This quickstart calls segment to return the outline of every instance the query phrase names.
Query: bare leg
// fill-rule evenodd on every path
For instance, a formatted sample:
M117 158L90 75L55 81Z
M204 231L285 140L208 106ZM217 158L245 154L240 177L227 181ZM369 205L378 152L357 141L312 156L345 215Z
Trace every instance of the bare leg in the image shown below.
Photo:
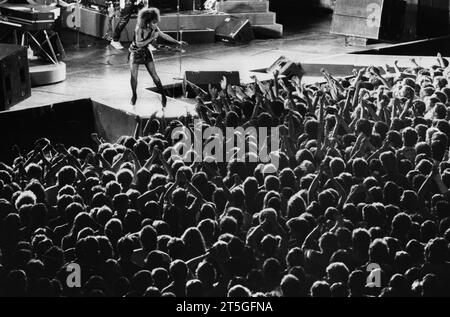
M140 65L136 64L130 63L130 69L131 73L130 82L132 91L132 95L131 104L134 105L135 105L137 98L137 92L136 94L137 86L137 82L139 66Z
M165 107L167 102L167 98L164 91L161 81L156 71L154 62L151 62L145 65L156 86L158 90L162 97L162 106Z

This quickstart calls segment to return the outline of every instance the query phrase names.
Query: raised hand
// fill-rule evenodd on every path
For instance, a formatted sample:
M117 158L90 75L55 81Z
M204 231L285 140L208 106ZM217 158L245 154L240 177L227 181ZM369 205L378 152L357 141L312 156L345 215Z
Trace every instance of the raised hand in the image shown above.
M363 88L362 88L359 93L359 98L361 99L365 97L367 95L369 95L369 91L367 89Z
M365 73L366 71L366 68L362 68L358 71L357 76L359 80Z
M355 194L360 193L365 191L366 189L364 184L356 184L358 185L353 185L351 188L351 194Z
M292 77L291 82L296 86L299 88L303 88L301 86L301 79L297 76L296 75Z
M316 90L318 91L314 92L314 95L318 97L323 97L325 93L321 90Z
M233 98L236 98L236 94L232 86L233 85L228 85L226 91L227 89L227 94Z
M376 67L372 66L371 68L370 66L370 73L375 74L373 75L381 76L381 73L378 67Z
M102 142L97 133L91 133L91 139L97 144L101 144ZM140 117L138 116L136 116L136 120L138 123L139 125L140 121Z
M245 93L240 86L233 86L234 90L236 91L236 95L241 98L244 99L246 97L248 97Z
M221 88L222 90L226 90L228 88L227 79L225 76L223 76L221 82L220 81Z
M245 92L247 96L251 97L255 95L256 95L256 88L254 84L249 84L248 86L247 84L246 90Z
M382 99L380 98L382 98L384 94L384 90L382 86L380 86L377 91L377 99L380 100Z
M277 68L273 73L275 80L277 80L280 74L279 70Z
M35 142L35 146L41 148L43 148L51 143L50 142L47 138L42 138L40 139Z
M282 86L282 89L288 93L290 93L290 91L283 80L281 79L278 80L278 84L281 88Z
M213 87L210 83L208 86L209 93L211 97L214 101L216 98L217 100L218 92L217 88Z
M415 58L411 58L410 61L411 63L415 65L415 67L418 67L419 66ZM441 53L438 53L438 59L440 54Z
M449 150L447 149L444 154L443 160L441 161L447 162L449 159Z

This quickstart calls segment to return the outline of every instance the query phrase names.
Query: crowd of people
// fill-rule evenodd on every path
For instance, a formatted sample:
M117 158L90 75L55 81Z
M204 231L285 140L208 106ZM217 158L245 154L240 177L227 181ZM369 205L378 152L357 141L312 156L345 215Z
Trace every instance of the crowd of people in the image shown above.
M37 296L216 297L280 297L450 296L450 205L448 189L450 185L449 140L450 134L450 63L439 55L433 67L423 68L413 60L407 68L396 65L363 68L346 78L336 78L323 69L324 82L306 86L300 77L285 78L275 72L273 81L265 83L257 81L247 86L230 86L224 78L220 86L205 91L193 86L198 95L197 114L202 119L201 128L216 127L279 127L280 147L270 155L277 158L278 164L249 160L256 155L249 150L259 142L250 135L245 135L245 161L233 158L225 163L205 158L201 163L191 159L197 155L195 147L177 155L172 151L179 147L181 137L173 140L171 131L183 125L193 131L192 118L137 120L136 135L122 137L113 144L92 133L96 148L54 144L48 139L37 140L34 149L14 148L16 160L0 164L0 296Z

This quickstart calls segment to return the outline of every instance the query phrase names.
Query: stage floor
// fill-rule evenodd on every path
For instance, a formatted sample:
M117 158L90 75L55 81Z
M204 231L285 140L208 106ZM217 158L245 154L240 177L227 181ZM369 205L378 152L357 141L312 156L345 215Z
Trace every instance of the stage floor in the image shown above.
M163 84L169 86L180 82L179 78L188 70L198 71L207 70L240 71L242 82L249 82L253 70L267 68L282 55L299 62L318 62L322 59L330 60L334 56L369 49L365 48L345 47L343 37L329 33L331 22L331 15L306 22L300 30L293 32L287 32L283 39L255 40L247 45L233 46L221 43L187 46L184 53L166 52L155 52L156 66ZM10 110L16 110L53 104L83 98L90 98L126 111L133 109L129 104L131 96L129 84L129 69L127 61L128 50L116 50L101 40L85 48L66 47L67 80L57 84L32 88L32 96L26 100L14 106ZM147 89L155 87L145 68L141 67L139 74L139 108L147 115L160 109L159 100L155 94ZM314 77L306 77L306 81L315 81L320 78ZM264 79L267 75L257 73L258 77ZM371 47L383 46L382 43Z

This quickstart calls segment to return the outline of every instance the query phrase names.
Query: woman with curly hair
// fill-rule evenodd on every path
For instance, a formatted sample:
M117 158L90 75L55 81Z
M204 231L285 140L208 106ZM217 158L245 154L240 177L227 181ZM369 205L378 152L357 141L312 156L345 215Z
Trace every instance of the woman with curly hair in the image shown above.
M156 8L144 8L139 11L135 32L134 39L129 49L130 53L129 62L130 60L131 78L130 82L132 90L132 95L131 104L135 105L137 98L137 93L136 93L139 65L144 64L158 89L162 97L162 104L164 108L167 102L167 98L164 92L160 78L156 72L153 55L148 46L152 42L159 37L178 45L184 45L188 44L182 41L178 41L161 31L157 25L160 20L160 11Z

